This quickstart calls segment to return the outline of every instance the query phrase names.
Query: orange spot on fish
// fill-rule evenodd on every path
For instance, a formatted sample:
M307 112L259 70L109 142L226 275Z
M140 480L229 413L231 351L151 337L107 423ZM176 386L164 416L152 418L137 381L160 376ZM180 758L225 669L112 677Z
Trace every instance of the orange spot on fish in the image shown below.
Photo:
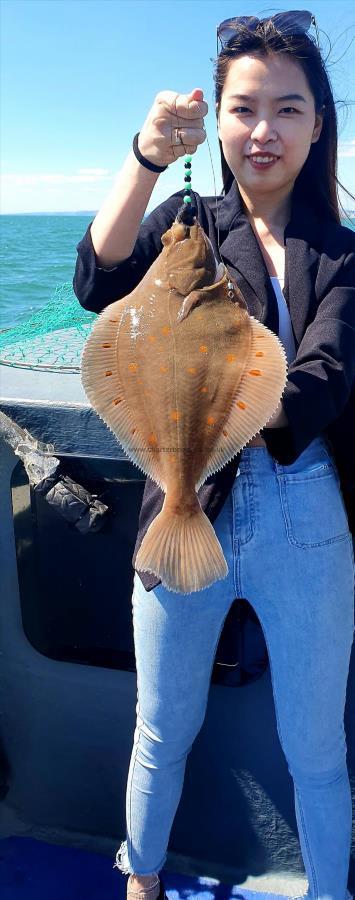
M159 365L161 366L159 367L161 372L166 372L168 371L168 367L163 365Z
M228 436L228 432L227 431L223 429L223 432L222 432L224 436Z
M170 326L163 326L161 329L162 334L166 334L165 335L169 334L171 330Z
M136 372L138 368L138 365L135 363L130 363L128 366L129 370L132 372Z
M205 345L200 345L200 348L199 348L201 352L208 352L208 347Z
M148 443L151 445L156 445L157 443L157 438L155 434L153 433L151 433L148 437Z
M180 418L180 414L178 410L172 410L171 414L171 419L174 421L178 421Z
M236 359L236 355L234 354L229 353L226 357L227 362L234 362Z
M110 348L112 345L109 343L105 343L101 345L103 346L101 347L106 348Z
M111 319L107 320L110 322L108 323L116 323L119 321L117 320L109 320Z
M246 409L247 407L247 405L242 401L237 401L236 405L241 409Z
M154 335L148 335L148 339L152 342L154 342L156 340L156 336Z
M110 376L112 375L112 371L106 371L105 374L105 376Z
M250 370L248 374L255 375L253 376L258 376L262 374L261 370L259 369L252 369L254 370Z
M263 351L260 351L256 352L255 356L258 357L262 357L264 356L264 352Z
M170 457L170 461L174 463L176 462L176 457L175 455L171 455Z
M190 374L196 374L196 368L192 367L188 367L187 370Z
M131 434L134 435L136 431L136 428L134 428L131 430Z
M207 387L202 387L200 390L200 392L204 392L203 393L207 392L208 388L207 390Z
M112 401L114 405L116 405L121 402L122 402L123 398L117 398Z
M263 334L261 335L257 335L257 339L265 339L265 335Z
M208 416L207 419L207 424L212 425L216 424L215 423L215 421L214 417L210 416Z

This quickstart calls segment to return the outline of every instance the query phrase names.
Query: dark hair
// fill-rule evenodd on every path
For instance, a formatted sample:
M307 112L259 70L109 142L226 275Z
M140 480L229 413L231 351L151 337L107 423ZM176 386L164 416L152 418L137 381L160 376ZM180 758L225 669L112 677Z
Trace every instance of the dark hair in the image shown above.
M323 124L319 140L311 144L309 155L295 181L295 187L303 196L312 197L312 204L315 211L320 217L334 220L340 224L340 210L347 215L339 199L339 186L355 201L355 197L339 182L337 175L338 133L336 107L325 63L317 46L307 34L286 35L276 29L271 19L258 23L256 31L251 31L244 25L238 26L238 33L229 40L216 59L214 72L216 112L220 109L221 97L231 61L244 54L264 57L274 53L286 53L301 66L314 99L316 113L323 111ZM223 186L226 194L235 178L225 159L220 138L219 140Z

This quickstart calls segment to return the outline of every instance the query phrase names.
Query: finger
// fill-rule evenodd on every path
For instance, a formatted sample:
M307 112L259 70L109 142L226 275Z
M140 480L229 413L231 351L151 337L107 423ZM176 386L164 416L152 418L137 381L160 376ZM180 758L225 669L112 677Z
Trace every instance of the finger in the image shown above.
M179 125L179 134L184 145L198 145L204 142L206 138L206 132L201 129L189 128L181 128ZM171 135L171 145L175 147L179 147L179 143L176 141L175 132L174 128Z
M178 94L172 91L162 91L156 95L156 103L161 106L170 113L190 120L197 117L205 116L208 111L208 106L206 102L202 100L193 100L189 101L189 95L183 94Z
M197 129L204 129L205 125L203 118L197 118L192 121L189 119L183 118L179 116L171 115L171 121L172 127L187 128L193 127Z
M206 115L208 111L208 104L203 100L189 100L188 95L177 95L176 101L173 105L173 111L179 116L189 119Z
M196 144L187 145L189 144L181 144L170 147L175 160L187 154L191 155L196 152L197 148Z
M188 96L189 100L193 99L198 101L203 99L203 90L201 89L196 89L198 88L192 90Z
M203 100L203 92L197 89L192 93L193 96L190 95L189 101L188 103L189 111L193 111L200 112L201 116L205 116L208 112L208 106L207 102Z

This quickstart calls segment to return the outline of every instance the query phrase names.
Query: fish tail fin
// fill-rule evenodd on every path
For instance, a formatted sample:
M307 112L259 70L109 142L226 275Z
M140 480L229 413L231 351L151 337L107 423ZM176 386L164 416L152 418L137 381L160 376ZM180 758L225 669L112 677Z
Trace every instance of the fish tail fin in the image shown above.
M163 508L150 525L137 554L135 562L135 569L151 572L161 579L163 586L174 592L188 593L204 589L228 574L228 568L222 549L212 525L200 506L191 514L185 515L178 514L164 504Z

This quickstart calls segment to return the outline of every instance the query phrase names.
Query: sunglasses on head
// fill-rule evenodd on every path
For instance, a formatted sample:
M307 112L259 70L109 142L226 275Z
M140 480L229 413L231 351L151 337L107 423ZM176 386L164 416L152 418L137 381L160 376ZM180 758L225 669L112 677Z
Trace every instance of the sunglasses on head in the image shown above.
M268 21L272 22L277 30L284 35L291 35L307 33L311 25L314 25L316 32L318 49L320 47L318 31L316 21L314 15L310 12L306 10L298 10L277 13L273 16L260 19L254 16L245 16L229 18L220 23L217 27L217 57L219 52L218 45L218 39L221 44L221 50L237 34L240 26L246 27L252 32L256 30L260 23Z

